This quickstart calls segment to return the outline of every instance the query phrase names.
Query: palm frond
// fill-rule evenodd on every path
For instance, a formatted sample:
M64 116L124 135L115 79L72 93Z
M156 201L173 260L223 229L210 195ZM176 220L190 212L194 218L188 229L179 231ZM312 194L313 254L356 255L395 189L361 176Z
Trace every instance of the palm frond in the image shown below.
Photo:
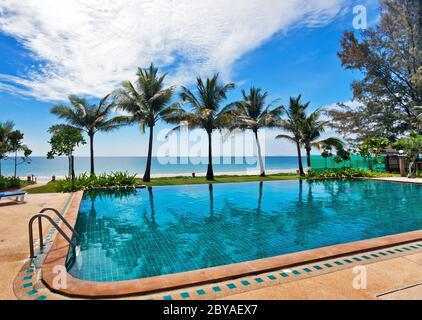
M278 135L274 138L277 139L285 139L289 140L293 142L297 142L297 140L293 137L285 134L281 134L279 135Z

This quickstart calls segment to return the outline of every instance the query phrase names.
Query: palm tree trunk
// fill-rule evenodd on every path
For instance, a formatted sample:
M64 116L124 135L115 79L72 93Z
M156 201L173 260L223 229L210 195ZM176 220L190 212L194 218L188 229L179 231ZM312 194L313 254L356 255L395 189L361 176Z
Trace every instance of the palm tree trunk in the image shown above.
M152 125L148 128L150 128L149 139L148 154L146 168L143 178L143 181L146 182L150 182L150 178L151 164L152 156L153 138L153 125Z
M91 175L95 175L94 164L94 149L93 145L94 141L94 134L92 133L89 134L90 144L90 173Z
M68 177L72 179L72 155L68 155Z
M265 176L265 170L263 161L261 152L261 148L258 136L258 131L256 130L254 130L255 137L256 139L258 154L259 161L260 167L260 176L263 177Z
M307 165L308 168L312 167L311 166L311 157L310 152L311 154L311 148L306 148Z
M299 142L296 142L298 157L299 174L302 176L304 175L303 165L302 162L301 150Z
M206 177L207 180L214 180L214 177L212 163L212 130L211 132L207 132L208 136L208 143L209 141L208 150L208 165Z
M14 176L16 179L17 173L17 151L15 152L14 163Z
M409 161L408 168L408 178L413 178L414 176L413 172L413 168L415 160L414 161L413 159Z
M72 180L76 179L75 178L75 172L74 161L74 157L72 154L71 159L71 172Z

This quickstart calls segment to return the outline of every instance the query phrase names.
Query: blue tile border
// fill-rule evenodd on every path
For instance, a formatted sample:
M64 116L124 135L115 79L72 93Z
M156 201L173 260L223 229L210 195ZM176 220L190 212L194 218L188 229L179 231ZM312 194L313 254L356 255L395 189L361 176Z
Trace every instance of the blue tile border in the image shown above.
M190 296L191 295L187 292L183 292L179 295L183 298L189 298Z
M196 293L199 295L204 295L206 293L205 290L201 289L197 290L196 289Z
M38 291L34 289L32 290L27 292L27 295L32 296L37 293L38 293Z
M249 286L250 284L250 282L246 280L242 280L241 283L243 286Z

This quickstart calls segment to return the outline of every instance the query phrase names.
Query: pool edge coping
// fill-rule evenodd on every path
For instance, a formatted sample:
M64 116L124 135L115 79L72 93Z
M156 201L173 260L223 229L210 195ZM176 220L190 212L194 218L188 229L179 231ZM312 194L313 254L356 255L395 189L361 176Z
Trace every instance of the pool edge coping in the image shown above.
M44 284L53 292L72 297L85 298L112 298L146 294L162 291L194 286L200 284L217 282L276 270L338 257L416 241L422 240L422 230L408 232L369 239L334 245L271 257L243 262L183 272L171 274L128 280L109 282L102 282L88 281L77 279L67 272L65 265L70 244L60 235L56 236L53 243L41 268L41 278ZM75 226L84 191L79 191L74 194L66 213L66 218L71 225ZM66 285L59 288L54 284L57 278L64 280ZM67 235L71 236L71 230L64 230Z

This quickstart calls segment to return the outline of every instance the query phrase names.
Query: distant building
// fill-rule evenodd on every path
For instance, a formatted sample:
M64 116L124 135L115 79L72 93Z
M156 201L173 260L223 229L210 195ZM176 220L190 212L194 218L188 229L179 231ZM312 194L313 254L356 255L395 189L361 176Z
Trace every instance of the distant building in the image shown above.
M408 164L404 154L402 152L401 154L399 150L391 149L387 149L385 152L385 168L387 172L394 173L399 173L403 176L406 176L408 170ZM415 162L416 170L422 170L422 159L420 155L419 159Z

